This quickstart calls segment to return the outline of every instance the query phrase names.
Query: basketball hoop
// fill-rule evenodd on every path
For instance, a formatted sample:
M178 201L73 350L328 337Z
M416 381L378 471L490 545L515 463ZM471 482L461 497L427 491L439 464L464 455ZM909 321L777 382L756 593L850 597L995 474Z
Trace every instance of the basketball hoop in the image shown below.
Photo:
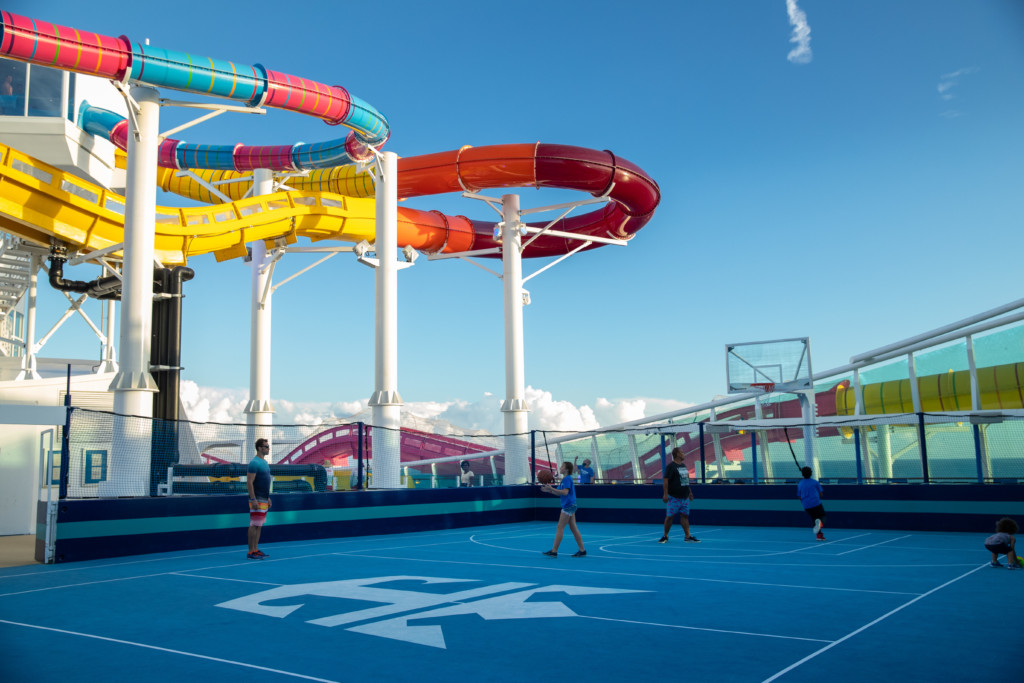
M769 394L773 392L775 387L775 382L759 382L757 383L750 383L750 388L760 391L765 394Z

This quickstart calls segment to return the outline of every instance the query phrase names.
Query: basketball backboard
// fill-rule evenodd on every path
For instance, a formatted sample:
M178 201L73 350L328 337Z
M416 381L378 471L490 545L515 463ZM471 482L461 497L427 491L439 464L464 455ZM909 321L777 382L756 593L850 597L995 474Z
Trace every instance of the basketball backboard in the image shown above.
M730 344L726 344L727 393L746 393L754 390L753 385L773 382L775 392L786 392L812 388L812 375L809 337Z

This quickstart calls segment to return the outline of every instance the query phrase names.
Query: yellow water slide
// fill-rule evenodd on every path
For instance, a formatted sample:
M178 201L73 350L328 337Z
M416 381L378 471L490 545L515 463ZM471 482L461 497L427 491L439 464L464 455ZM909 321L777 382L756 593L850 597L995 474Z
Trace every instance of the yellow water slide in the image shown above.
M329 192L301 190L248 198L218 205L184 208L156 207L155 256L164 265L184 265L190 257L210 253L223 260L245 255L247 243L260 239L269 240L284 238L287 243L295 243L300 235L314 241L329 239L351 242L373 241L375 233L375 207L373 199L350 197ZM8 147L0 144L0 229L46 246L55 238L84 253L106 248L123 242L125 201L123 197Z
M981 406L972 406L970 379L969 370L954 371L917 378L921 409L925 412L1019 409L1024 408L1024 363L1011 363L1002 365L977 368L977 373ZM899 379L862 385L863 401L862 414L915 413L909 379ZM855 391L846 381L835 388L836 415L853 415L856 401Z

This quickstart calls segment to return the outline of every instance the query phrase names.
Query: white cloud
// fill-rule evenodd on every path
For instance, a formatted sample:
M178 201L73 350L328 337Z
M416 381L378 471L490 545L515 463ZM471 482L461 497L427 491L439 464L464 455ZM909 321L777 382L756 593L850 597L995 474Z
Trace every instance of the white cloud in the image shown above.
M937 91L941 100L945 102L955 99L956 95L951 90L959 84L961 78L979 71L978 67L965 67L946 74L942 75L937 86ZM949 119L957 118L962 116L962 112L956 109L947 109L940 112L940 116Z
M531 428L552 431L586 431L676 410L690 405L669 399L636 398L618 399L597 398L593 407L587 405L577 406L568 401L555 399L550 392L530 386L526 388L525 397L530 410L529 421ZM422 429L431 428L426 422L437 423L438 430L446 433L481 432L501 435L504 431L504 417L500 410L502 399L492 393L484 393L477 401L411 402L403 406L403 424ZM245 407L248 402L248 390L201 387L191 380L181 382L180 396L187 416L191 421L242 424L246 422ZM368 401L302 402L274 399L274 422L280 425L291 424L314 425L334 422L357 416L367 420Z
M942 75L937 86L937 91L942 99L947 101L955 98L955 96L950 90L959 84L959 79L963 76L978 72L978 67L968 67L962 68L950 73Z
M793 27L792 36L789 41L797 45L787 54L787 58L791 63L804 64L810 63L813 55L810 46L811 30L807 22L806 14L797 6L797 0L786 0L787 11L790 23Z

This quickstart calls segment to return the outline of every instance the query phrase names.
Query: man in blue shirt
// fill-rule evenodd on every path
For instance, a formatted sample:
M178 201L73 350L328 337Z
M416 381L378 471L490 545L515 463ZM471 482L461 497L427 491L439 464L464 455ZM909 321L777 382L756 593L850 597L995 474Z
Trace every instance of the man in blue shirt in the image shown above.
M250 462L247 469L247 486L249 499L250 519L250 526L248 530L248 559L263 559L269 556L257 548L262 528L271 505L270 494L272 477L266 459L270 451L268 439L260 438L255 443L256 455Z
M822 541L826 540L821 530L826 516L825 511L820 499L823 492L822 487L818 481L812 478L813 469L806 466L801 469L803 480L798 483L798 495L805 510L814 522L813 531L817 540Z
M576 466L579 473L579 480L581 484L589 484L593 482L595 472L590 466L590 459L584 459L582 465L583 466ZM579 457L579 456L574 457L574 466Z

